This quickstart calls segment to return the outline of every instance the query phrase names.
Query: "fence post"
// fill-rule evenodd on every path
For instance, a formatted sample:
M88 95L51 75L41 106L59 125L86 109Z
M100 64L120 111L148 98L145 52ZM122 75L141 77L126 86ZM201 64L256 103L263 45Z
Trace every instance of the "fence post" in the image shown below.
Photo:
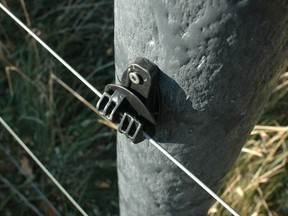
M212 189L216 190L223 177L231 167L239 153L246 138L249 134L269 96L272 88L287 55L288 25L288 1L272 0L207 0L173 0L169 1L159 0L115 0L115 48L116 76L120 77L129 64L139 56L147 58L159 66L162 72L160 76L161 98L162 108L155 138L165 148ZM122 216L155 215L205 215L212 201L211 197L184 174L151 145L145 141L135 145L119 133L117 137L118 169L120 204L120 212Z

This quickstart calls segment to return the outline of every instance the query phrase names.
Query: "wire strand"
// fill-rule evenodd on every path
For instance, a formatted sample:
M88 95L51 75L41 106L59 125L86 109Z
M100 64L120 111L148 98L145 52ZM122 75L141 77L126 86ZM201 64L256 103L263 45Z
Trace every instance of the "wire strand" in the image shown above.
M162 153L176 165L192 179L208 193L215 199L232 214L235 216L241 216L232 208L215 193L199 179L194 175L183 165L178 161L164 149L153 139L146 133L144 132L143 134L146 139L152 144Z
M153 139L147 134L144 132L143 134L146 139L152 144L162 153L176 165L192 179L208 193L222 205L232 214L235 216L241 216L225 202L215 193L199 179L194 175L183 165L178 161L164 149ZM3 10L17 23L28 33L38 42L70 71L91 90L99 97L101 98L102 94L95 88L84 78L76 71L65 61L55 52L44 42L36 35L23 23L16 17L5 7L0 3L0 8ZM65 196L69 195L66 191L67 195ZM56 180L57 184L59 183ZM2 119L0 116L0 120ZM31 154L33 155L32 151ZM75 202L72 198L71 199ZM47 171L49 174L48 170ZM47 173L46 174L49 176ZM56 184L54 181L53 182Z
M12 13L1 3L0 4L0 8L8 15L19 25L30 35L38 42L59 61L71 72L81 81L92 91L99 97L100 97L103 95L95 88L83 77L73 68L64 60L54 51L42 40L32 31L22 22Z
M31 186L35 191L41 199L45 200L45 201L50 209L51 207L51 211L57 216L61 216L60 212L56 209L56 208L46 196L39 188L37 184L33 181L30 181L30 176L25 176L31 185ZM19 171L21 174L21 169L20 165L16 159L10 154L12 149L6 148L0 143L0 150L2 150L2 151L10 161Z
M59 189L68 199L79 211L83 216L88 216L88 215L80 206L70 195L62 186L54 177L46 168L40 161L32 152L28 147L17 135L11 128L3 119L4 118L0 117L0 122L5 128L13 137L21 146L29 155L44 172Z

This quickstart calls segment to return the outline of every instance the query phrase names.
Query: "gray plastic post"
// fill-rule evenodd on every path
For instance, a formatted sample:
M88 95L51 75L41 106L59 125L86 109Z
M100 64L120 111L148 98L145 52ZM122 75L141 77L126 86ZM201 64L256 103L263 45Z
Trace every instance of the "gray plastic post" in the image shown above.
M287 56L288 24L288 1L271 0L136 0L115 0L115 48L116 76L120 78L125 69L139 56L147 58L159 66L162 72L160 78L162 108L155 138L158 142L213 190L217 190L221 180L231 167L239 153L246 138L252 129L271 92L271 90ZM117 141L120 211L122 216L160 216L205 215L213 199L151 145L145 141L136 145L129 141L125 136L118 134Z

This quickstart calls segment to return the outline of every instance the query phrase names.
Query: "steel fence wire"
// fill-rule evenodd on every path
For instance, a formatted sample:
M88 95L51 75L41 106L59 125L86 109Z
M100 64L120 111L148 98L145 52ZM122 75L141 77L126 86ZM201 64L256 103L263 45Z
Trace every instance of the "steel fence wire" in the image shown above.
M31 36L40 44L52 55L60 62L73 74L96 95L101 99L102 93L94 87L83 77L72 67L63 59L52 49L21 21L0 2L0 8L11 18L20 26ZM224 207L234 216L239 216L239 214L230 206L191 172L182 164L178 161L171 155L157 142L146 133L144 132L143 134L150 144L154 146L163 154L177 166L193 180L216 200ZM10 126L6 123L2 117L0 117L0 122L2 125L14 138L22 147L37 164L43 171L61 191L79 211L82 215L86 216L87 214L81 207L70 195L54 177L46 168L40 161L17 135Z

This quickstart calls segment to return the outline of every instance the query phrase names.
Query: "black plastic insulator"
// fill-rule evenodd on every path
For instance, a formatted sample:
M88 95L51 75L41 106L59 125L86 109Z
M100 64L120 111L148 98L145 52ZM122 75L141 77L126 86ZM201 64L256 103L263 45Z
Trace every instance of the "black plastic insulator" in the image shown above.
M158 75L159 71L157 66L146 59L138 57L132 65L128 67L126 71L125 71L121 80L121 85L113 84L109 84L106 86L103 94L96 106L98 112L114 123L118 125L118 131L122 133L134 143L138 143L144 140L143 134L143 130L151 136L155 135L156 121L159 111Z

